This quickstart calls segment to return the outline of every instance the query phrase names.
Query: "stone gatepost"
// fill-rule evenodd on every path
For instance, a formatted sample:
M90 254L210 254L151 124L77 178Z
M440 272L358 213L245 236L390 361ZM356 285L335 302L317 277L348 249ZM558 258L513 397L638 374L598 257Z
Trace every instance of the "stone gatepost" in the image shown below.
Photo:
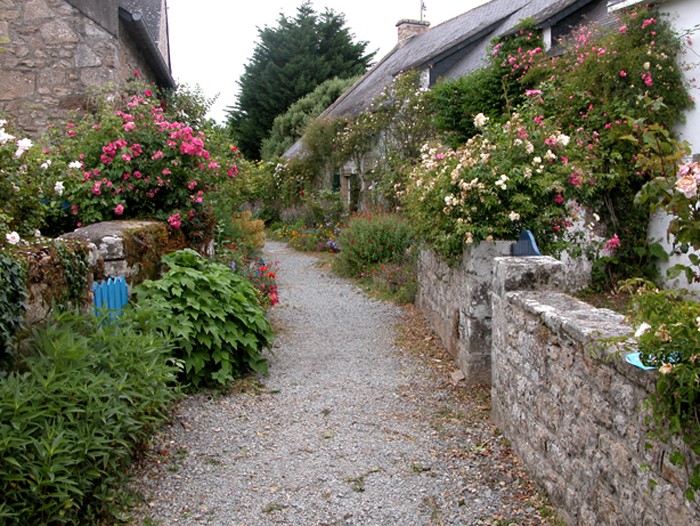
M90 266L103 263L105 277L124 276L130 285L134 285L157 276L160 271L160 258L169 241L169 233L165 223L156 221L138 220L124 220L97 223L80 228L60 237L68 239L78 239L84 241L90 249Z
M418 268L418 279L419 287L416 302L464 374L468 384L490 384L491 378L491 287L495 257L510 255L511 241L484 242L466 247L462 257L461 265L451 267L431 251L421 251Z

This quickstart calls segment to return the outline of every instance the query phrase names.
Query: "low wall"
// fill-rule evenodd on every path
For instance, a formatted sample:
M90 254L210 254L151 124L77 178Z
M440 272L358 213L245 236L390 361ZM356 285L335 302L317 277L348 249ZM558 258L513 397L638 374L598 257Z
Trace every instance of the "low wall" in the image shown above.
M491 373L491 313L490 290L494 257L509 255L512 242L483 242L466 248L460 265L449 266L432 251L421 250L418 263L418 289L416 304L428 319L444 345L455 360L470 384L489 384Z
M532 291L532 277L557 267L558 262L550 258L496 258L492 301L493 323L492 348L492 396L493 418L536 481L544 487L566 523L572 525L671 525L700 524L700 507L685 500L683 490L689 485L686 472L669 464L667 449L656 444L651 450L645 447L646 426L642 402L654 388L657 373L638 369L628 364L611 349L595 349L590 343L603 337L620 335L629 331L621 315L605 309L596 309L558 291ZM649 484L650 478L658 483L653 489Z

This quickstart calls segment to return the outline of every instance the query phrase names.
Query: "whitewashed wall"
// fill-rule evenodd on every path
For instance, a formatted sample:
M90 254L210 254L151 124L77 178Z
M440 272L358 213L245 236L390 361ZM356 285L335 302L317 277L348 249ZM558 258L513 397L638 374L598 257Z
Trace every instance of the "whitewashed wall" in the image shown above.
M690 40L684 39L683 45L684 49L683 61L686 68L686 77L690 83L690 91L696 102L696 106L687 112L685 123L677 127L680 137L690 143L692 154L697 160L700 156L700 30L689 36ZM691 30L700 23L700 0L670 0L662 4L661 9L670 15L670 20L678 33L683 34ZM667 247L667 252L671 252L672 248L671 243L667 241L667 228L671 217L665 214L657 214L651 221L648 236L650 240L662 242ZM684 278L672 280L664 279L665 288L685 288L700 292L700 284L689 285ZM688 264L687 255L677 254L672 256L669 262L660 265L661 276L665 278L667 269L679 263Z

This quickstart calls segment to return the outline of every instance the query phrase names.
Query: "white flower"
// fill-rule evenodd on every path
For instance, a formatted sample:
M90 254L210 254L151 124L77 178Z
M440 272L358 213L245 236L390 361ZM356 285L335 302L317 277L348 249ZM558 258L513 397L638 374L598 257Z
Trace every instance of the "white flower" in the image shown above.
M65 188L64 187L64 183L61 181L57 181L54 186L54 191L57 195L62 196L63 193Z
M494 184L503 190L506 190L507 186L506 184L509 179L505 174L502 174L499 179Z
M4 129L4 128L0 127L0 145L3 145L12 140L15 138L13 135L7 133Z
M37 238L42 236L41 231L39 229L35 229L34 234L35 238L36 236Z
M51 159L47 159L45 162L40 165L43 170L44 170L48 169L51 165L52 163Z
M550 150L546 150L548 151L544 154L545 159L552 161L556 159L556 155Z
M675 366L671 363L664 363L659 369L659 373L666 375L670 374L673 370Z
M15 153L15 157L20 158L24 152L33 146L33 142L28 138L24 138L17 141L17 145L18 147Z
M568 145L570 141L570 137L569 136L564 134L561 134L557 136L557 143L563 146L567 146Z
M533 164L541 164L542 162L542 158L539 156L537 156L533 158Z
M511 211L508 215L509 219L513 222L519 220L520 218L520 214L514 211Z
M474 126L480 128L484 126L489 119L489 118L482 113L480 113L475 116L474 121Z
M637 338L641 337L644 334L651 328L651 325L645 322L643 322L637 329L635 332L634 336Z
M532 169L528 167L524 169L523 176L528 179L531 178L532 174Z
M651 65L650 66L650 61L649 63L648 61L644 63L643 66L645 70L649 70Z
M16 231L14 231L9 233L5 236L7 242L13 245L16 245L20 240L21 239L19 235Z
M528 154L532 154L534 151L534 146L531 142L527 141L526 144L526 151Z
M68 165L69 168L74 169L80 169L84 166L83 165L81 161L73 161L68 164Z

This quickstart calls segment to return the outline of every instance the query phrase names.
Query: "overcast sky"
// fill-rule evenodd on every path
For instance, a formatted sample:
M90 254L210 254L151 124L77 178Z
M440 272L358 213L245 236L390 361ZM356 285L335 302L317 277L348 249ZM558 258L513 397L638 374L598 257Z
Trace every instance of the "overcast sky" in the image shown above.
M173 75L177 82L201 87L207 97L219 96L210 115L220 122L224 119L226 107L235 104L238 87L237 83L251 57L258 39L258 28L275 27L281 12L292 19L303 0L168 0L171 56ZM318 13L328 8L345 15L346 24L357 41L368 41L368 52L378 50L375 62L392 49L397 39L396 23L402 18L419 19L421 14L421 0L313 0L313 5ZM424 18L434 26L486 2L488 0L423 0L426 7Z

